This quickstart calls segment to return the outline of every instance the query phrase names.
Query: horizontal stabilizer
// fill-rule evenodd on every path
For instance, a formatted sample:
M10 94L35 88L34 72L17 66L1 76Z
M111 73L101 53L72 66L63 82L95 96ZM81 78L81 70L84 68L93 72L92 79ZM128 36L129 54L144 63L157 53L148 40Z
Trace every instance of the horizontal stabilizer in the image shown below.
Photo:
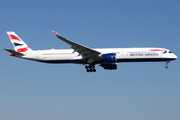
M24 54L17 52L13 50L4 48L4 50L5 50L13 54L14 55L24 55Z

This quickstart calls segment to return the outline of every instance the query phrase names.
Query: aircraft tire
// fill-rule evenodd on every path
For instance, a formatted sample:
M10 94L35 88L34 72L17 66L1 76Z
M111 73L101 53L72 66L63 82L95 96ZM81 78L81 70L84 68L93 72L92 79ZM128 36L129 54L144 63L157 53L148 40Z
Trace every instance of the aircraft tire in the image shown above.
M88 66L85 66L86 69L88 69Z

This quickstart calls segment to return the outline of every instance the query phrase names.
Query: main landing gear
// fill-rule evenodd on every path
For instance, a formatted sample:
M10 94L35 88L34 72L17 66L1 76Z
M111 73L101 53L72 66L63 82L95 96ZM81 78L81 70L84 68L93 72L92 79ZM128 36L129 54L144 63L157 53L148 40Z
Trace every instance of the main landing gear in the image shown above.
M86 65L85 67L87 72L96 72L95 65L87 65L89 66Z
M169 61L166 61L166 65L165 67L167 70L168 66Z

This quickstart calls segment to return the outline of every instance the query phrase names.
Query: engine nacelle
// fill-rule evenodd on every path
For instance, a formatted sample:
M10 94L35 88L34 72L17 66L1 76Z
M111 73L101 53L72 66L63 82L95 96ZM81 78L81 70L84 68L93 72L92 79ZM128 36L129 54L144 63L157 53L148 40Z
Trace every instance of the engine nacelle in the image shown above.
M110 53L106 54L103 54L102 57L102 61L109 62L116 62L116 54L114 53Z
M99 66L101 66L105 69L113 70L117 69L117 63L110 63L106 64L102 64Z

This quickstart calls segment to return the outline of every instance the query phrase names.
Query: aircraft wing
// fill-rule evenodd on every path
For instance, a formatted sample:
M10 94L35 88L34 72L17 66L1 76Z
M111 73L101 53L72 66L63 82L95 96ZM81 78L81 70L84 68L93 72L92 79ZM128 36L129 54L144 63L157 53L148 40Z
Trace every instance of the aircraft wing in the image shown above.
M70 45L71 45L71 48L74 49L74 52L78 52L80 56L81 54L83 58L84 59L86 59L91 60L89 59L99 60L98 54L99 56L101 53L97 51L82 45L69 40L59 35L57 32L53 31L52 31L58 38Z

